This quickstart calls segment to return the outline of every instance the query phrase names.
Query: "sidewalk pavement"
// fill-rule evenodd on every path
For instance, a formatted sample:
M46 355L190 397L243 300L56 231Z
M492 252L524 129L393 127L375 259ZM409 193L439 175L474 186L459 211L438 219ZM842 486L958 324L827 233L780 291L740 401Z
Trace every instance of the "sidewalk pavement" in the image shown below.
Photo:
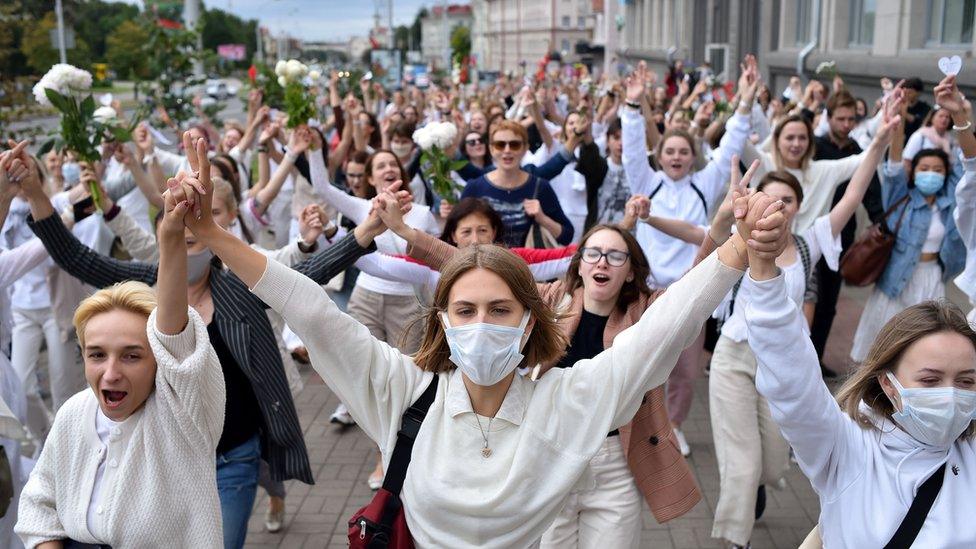
M329 423L329 418L338 401L316 373L305 367L306 386L295 402L304 431L316 483L313 487L296 482L287 482L286 519L283 531L276 534L265 533L263 523L268 497L260 490L250 523L246 548L343 548L348 546L346 535L348 518L369 500L372 493L365 483L378 458L378 452L372 442L355 427L343 430ZM689 513L664 525L657 524L645 506L642 547L657 549L719 548L720 544L710 537L713 513L718 498L719 480L708 411L707 377L697 381L693 408L683 430L692 448L689 460L703 492L703 500ZM818 500L806 479L794 464L787 475L784 489L767 489L767 506L764 516L756 523L752 543L754 549L796 548L817 521L819 514ZM835 371L846 372L848 365L847 357L866 291L845 289L838 306L838 313L832 330L826 362Z

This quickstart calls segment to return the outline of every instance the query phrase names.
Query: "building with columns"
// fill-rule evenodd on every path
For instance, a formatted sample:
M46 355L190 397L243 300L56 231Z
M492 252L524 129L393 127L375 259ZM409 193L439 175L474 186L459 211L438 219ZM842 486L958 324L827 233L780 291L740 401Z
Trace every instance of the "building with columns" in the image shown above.
M462 26L471 27L473 22L472 11L472 5L436 5L429 9L425 16L421 18L421 53L424 61L430 63L435 67L442 68L449 68L451 50L450 41L450 36L456 26ZM474 52L474 45L472 41L472 49Z

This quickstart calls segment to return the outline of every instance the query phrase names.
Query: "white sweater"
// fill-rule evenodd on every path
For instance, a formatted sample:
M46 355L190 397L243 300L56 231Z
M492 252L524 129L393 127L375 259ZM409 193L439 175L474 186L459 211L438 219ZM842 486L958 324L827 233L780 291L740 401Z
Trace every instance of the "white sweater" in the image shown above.
M408 524L417 547L525 547L536 543L559 512L572 488L587 481L584 472L610 431L632 420L646 391L665 382L681 351L697 336L704 321L742 273L720 263L714 254L669 288L644 315L636 325L618 335L611 349L567 369L554 369L535 383L517 374L497 414L490 424L489 444L494 453L486 460L481 453L484 442L459 371L440 374L437 394L416 439L402 493ZM308 346L313 367L348 408L360 427L380 448L386 463L391 456L403 411L423 393L434 374L419 369L410 357L371 336L368 329L340 311L320 286L293 270L271 261L253 291L272 308L280 312ZM487 417L480 421L487 428Z
M966 265L964 271L954 280L958 287L966 293L972 304L976 306L976 159L963 159L962 163L965 170L964 175L957 185L955 194L956 206L954 211L955 221L958 231L967 249Z
M825 548L878 548L887 543L905 516L921 483L944 463L948 463L943 485L913 546L917 548L976 548L976 522L973 517L976 488L976 441L959 439L949 448L935 448L918 442L887 419L876 418L874 428L862 428L842 411L821 379L818 359L812 343L803 331L804 317L786 294L784 278L781 274L772 280L757 282L746 276L742 287L750 286L751 299L746 312L749 330L749 342L758 359L757 390L768 400L772 416L793 449L800 467L818 494L821 508L819 526Z
M189 309L189 322L182 333L170 336L157 331L155 310L147 322L147 335L157 363L155 389L141 410L124 421L121 437L109 445L105 456L94 425L98 402L90 387L73 396L59 410L47 441L20 499L18 523L15 530L28 548L46 541L69 538L86 543L101 543L120 548L192 547L222 547L221 513L215 477L215 450L223 425L225 392L221 367L208 339L206 324L194 310ZM98 465L104 459L117 464L117 474L105 473L99 500L105 518L100 530L108 533L103 539L95 539L87 527L86 517Z

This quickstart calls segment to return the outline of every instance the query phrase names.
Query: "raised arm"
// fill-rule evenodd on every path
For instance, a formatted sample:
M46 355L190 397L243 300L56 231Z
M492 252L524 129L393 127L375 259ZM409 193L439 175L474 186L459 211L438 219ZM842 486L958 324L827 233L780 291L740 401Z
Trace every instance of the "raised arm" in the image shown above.
M886 99L884 109L884 121L864 156L863 160L857 168L842 198L830 211L830 218L831 230L834 236L838 235L854 214L858 206L862 201L873 179L880 161L885 150L891 142L897 127L901 125L901 119L898 113L903 100L900 89L895 94Z
M259 216L263 214L278 195L285 181L291 173L298 155L304 153L311 141L310 129L302 127L294 130L289 140L287 153L283 157L267 184L262 187L254 196L255 202L254 206L255 214Z
M328 171L320 153L307 155L309 167L311 182L316 193L326 202L355 223L361 223L368 215L371 208L369 201L346 193L331 184Z
M73 276L86 283L99 288L127 280L138 280L153 286L156 279L156 266L132 262L124 262L101 255L82 244L64 225L61 219L55 212L50 200L44 192L33 161L22 151L20 159L30 166L30 176L21 184L31 209L33 219L28 218L28 224L42 242L54 261L63 269Z
M817 354L805 330L806 321L801 312L787 295L784 276L775 265L775 259L761 260L750 252L750 271L745 278L751 298L746 310L749 343L756 355L758 366L756 377L757 390L768 400L771 414L794 451L799 465L816 490L821 493L828 487L846 484L861 470L862 457L856 449L864 445L859 437L861 429L845 416L821 378Z
M164 215L158 226L159 244L159 269L161 274L157 281L157 292L158 302L155 326L160 333L168 335L180 334L186 326L188 320L187 313L188 304L187 291L187 248L184 233L184 217L191 208L187 200L176 202L171 192L167 191L164 197ZM182 173L176 178L171 179L168 184L171 189L189 178Z
M20 182L30 176L30 169L22 160L22 154L29 142L25 140L19 143L9 142L13 146L11 150L0 153L0 228L4 225L12 200L21 191Z
M626 104L621 114L622 136L622 161L624 169L632 194L649 194L654 172L649 165L645 126L645 119L641 116L639 102L644 93L644 82L630 75L627 80L626 91Z

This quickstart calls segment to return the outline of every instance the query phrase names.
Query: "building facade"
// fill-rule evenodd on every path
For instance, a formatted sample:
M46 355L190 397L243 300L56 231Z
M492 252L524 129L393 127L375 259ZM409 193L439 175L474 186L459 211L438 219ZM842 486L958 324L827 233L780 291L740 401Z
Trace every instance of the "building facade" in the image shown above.
M563 61L577 61L577 43L589 44L593 37L594 23L593 0L475 0L472 4L479 18L484 17L483 21L476 22L473 43L481 44L481 49L473 48L478 58L479 68L485 70L518 71L524 63L530 71L548 53L559 53Z
M436 68L449 68L451 50L450 39L451 34L456 27L461 26L471 28L473 23L473 11L471 5L436 5L429 10L426 16L421 18L421 53L424 61L431 64ZM472 51L474 47L472 40Z
M670 59L681 58L696 62L709 61L716 73L725 72L727 78L737 78L739 60L747 53L756 53L769 84L780 91L801 66L805 76L811 78L820 62L833 61L854 92L877 93L879 79L919 76L929 87L942 77L936 62L942 56L959 55L964 60L959 79L963 87L976 88L976 70L968 70L967 63L976 51L976 37L973 32L976 15L976 0L625 0L624 24L618 44L617 56L631 64L642 58L658 71L664 70Z

